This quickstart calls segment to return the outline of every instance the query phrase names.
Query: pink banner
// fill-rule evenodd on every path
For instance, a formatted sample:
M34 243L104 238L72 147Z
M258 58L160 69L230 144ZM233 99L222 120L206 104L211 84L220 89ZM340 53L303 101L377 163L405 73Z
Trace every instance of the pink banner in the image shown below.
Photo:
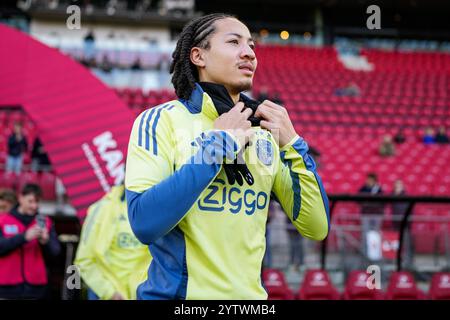
M56 49L48 47L19 31L0 24L0 106L21 105L38 128L41 139L48 153L57 175L62 179L72 204L77 210L79 216L83 217L88 206L101 197L110 187L123 179L125 158L129 135L134 118L133 113L119 97L99 80L87 69L71 58L62 54Z

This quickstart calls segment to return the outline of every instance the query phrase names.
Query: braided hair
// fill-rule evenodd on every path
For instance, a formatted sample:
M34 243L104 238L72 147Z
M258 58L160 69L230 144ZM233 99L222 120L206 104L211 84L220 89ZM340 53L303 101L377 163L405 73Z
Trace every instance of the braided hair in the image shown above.
M189 99L190 96L195 86L195 82L199 82L199 77L197 67L191 62L190 57L191 49L194 47L209 49L210 45L208 39L216 30L214 22L221 19L230 18L236 18L235 16L222 13L214 13L197 18L188 23L183 29L177 42L176 48L172 55L173 59L170 66L170 73L173 75L171 80L177 96L183 99Z

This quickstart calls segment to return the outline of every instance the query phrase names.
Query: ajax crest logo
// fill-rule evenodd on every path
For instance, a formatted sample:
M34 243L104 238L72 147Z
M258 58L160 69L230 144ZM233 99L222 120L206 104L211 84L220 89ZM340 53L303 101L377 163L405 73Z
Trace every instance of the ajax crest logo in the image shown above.
M273 159L273 149L272 145L270 141L265 139L258 139L256 143L256 150L257 156L260 161L267 166L268 166L272 165Z

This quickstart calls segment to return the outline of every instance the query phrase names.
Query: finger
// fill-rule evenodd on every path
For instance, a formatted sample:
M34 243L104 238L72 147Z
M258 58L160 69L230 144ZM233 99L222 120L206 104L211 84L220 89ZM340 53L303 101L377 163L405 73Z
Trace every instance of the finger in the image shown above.
M238 166L234 167L234 174L236 178L236 180L239 186L243 186L243 176L242 178L241 174L238 169L237 167Z
M271 108L277 110L281 110L285 109L284 107L269 100L265 100L264 99L263 104L266 105Z
M244 108L244 104L243 102L239 102L229 111L237 112L241 113Z
M253 112L252 109L248 108L246 108L241 114L246 118L244 119L248 119L251 116Z
M230 165L226 164L224 164L224 170L226 174L228 182L231 185L233 185L235 181L234 173Z
M278 128L277 127L274 123L268 121L262 120L261 120L260 124L261 128L262 128L266 129L270 131L270 130L274 130Z
M279 113L273 112L275 111L269 108L265 105L260 105L255 113L255 116L265 118L263 119L269 120L273 120L279 116Z
M241 173L245 180L249 185L253 185L254 183L254 179L246 164L242 164L241 166L240 164L238 168L240 172Z
M281 117L282 116L287 113L286 109L283 107L269 101L266 103L261 104L264 106L266 110Z

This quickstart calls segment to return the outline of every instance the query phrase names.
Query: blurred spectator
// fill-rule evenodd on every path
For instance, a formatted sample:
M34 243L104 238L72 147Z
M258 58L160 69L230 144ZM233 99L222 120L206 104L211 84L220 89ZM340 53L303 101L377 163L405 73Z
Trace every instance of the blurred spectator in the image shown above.
M142 70L142 67L141 62L139 58L137 58L134 62L131 67L131 70L137 71Z
M0 189L0 214L6 213L10 211L16 204L17 203L17 199L14 191L10 189Z
M393 202L392 205L392 209L393 225L394 229L399 230L400 230L400 227L401 221L404 215L405 214L409 204L406 202ZM401 180L397 180L394 182L394 186L392 194L393 195L397 196L406 195L406 190L405 190L403 182Z
M435 141L436 143L440 143L445 144L450 142L448 135L446 133L446 129L444 126L440 126L437 133L435 137Z
M289 238L290 248L290 265L294 271L299 272L304 262L303 237L295 227L288 220L286 224ZM286 215L286 219L289 220L289 219Z
M99 66L98 67L104 72L108 73L112 71L113 66L110 60L109 59L107 54L104 54L101 62Z
M392 140L392 136L388 135L385 135L379 149L379 152L380 156L386 157L393 156L395 153L395 148L394 144Z
M339 88L334 91L335 95L340 96L352 96L350 97L360 96L360 89L358 85L354 82L350 82L347 86L343 88Z
M137 286L145 280L151 259L147 246L142 244L135 236L132 231L129 223L125 198L125 189L124 185L114 187L101 199L89 207L87 217L82 229L80 241L74 263L79 266L82 278L89 287L88 294L88 300L94 300L100 299L115 300L136 299Z
M22 129L22 125L19 123L15 123L14 128L14 133L12 133L8 140L8 153L6 167L6 172L10 172L14 171L18 176L21 172L23 163L23 154L28 150L28 144L26 139L23 134Z
M32 150L31 155L32 162L31 163L31 168L33 172L44 171L49 171L50 167L50 162L47 154L45 151L41 141L39 137L36 137L34 141Z
M394 137L394 142L397 144L401 144L405 142L406 141L406 137L404 136L403 129L399 129L399 130Z
M279 93L277 92L275 92L273 96L270 100L275 103L280 105L284 105L284 101L281 98Z
M94 58L95 58L95 37L92 30L89 30L85 37L84 38L84 59L85 61L89 61Z
M267 86L262 86L257 97L257 100L261 102L262 102L267 99L269 99L269 94Z
M382 189L378 181L378 176L374 173L369 173L366 178L365 184L360 188L359 193L367 193L372 195L383 194ZM376 202L366 202L361 204L361 214L383 214L384 209L384 205Z
M379 232L381 227L384 211L384 203L378 202L361 202L361 222L363 242L363 250L369 259L370 256L369 251L371 248L371 244L368 236L369 232ZM378 182L377 174L373 173L368 173L365 184L360 188L359 193L367 193L373 195L382 194L382 189Z
M407 211L409 206L409 202L392 202L392 226L395 231L400 231L403 218ZM413 242L411 238L410 230L408 228L404 234L403 265L411 267L413 262L414 248ZM396 180L394 183L394 187L391 195L400 196L406 195L406 191L403 182L400 180Z
M378 178L376 174L374 173L368 173L367 175L365 184L360 188L359 192L362 193L378 194L382 194L382 190L380 185L378 183Z
M434 144L435 142L434 132L433 128L429 127L428 126L425 130L425 133L423 139L423 143L426 144Z
M50 219L46 216L39 214L38 209L42 192L39 186L34 184L26 184L19 195L19 205L15 207L8 213L0 216L0 299L41 299L48 298L47 286L48 278L44 254L56 256L60 253L60 247L55 230Z

